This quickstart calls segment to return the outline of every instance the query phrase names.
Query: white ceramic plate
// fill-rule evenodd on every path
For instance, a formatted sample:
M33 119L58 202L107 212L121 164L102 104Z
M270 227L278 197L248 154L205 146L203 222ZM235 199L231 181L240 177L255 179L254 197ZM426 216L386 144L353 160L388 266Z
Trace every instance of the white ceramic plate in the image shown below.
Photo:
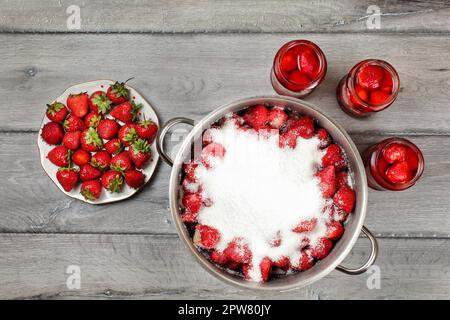
M42 126L51 121L46 117L44 109L44 117L39 130L38 139L38 146L40 154L40 158L42 166L50 178L58 187L62 192L69 196L91 204L98 204L109 203L123 200L133 195L137 190L131 188L125 185L121 193L112 193L102 188L102 193L99 199L94 201L86 200L80 193L81 185L80 181L72 191L66 192L57 180L56 175L58 167L49 161L46 156L55 146L49 145L41 138ZM65 104L69 94L74 93L86 92L90 94L98 90L106 91L111 83L112 84L116 81L108 80L96 80L75 85L70 87L54 100ZM143 106L139 112L142 119L144 114L147 119L152 120L159 126L159 122L156 113L150 104L133 88L128 85L126 86L129 91L131 99L137 104L141 103ZM153 174L157 165L159 159L159 155L157 151L155 141L151 146L152 159L142 170L145 175L145 181L144 185L149 181ZM108 114L107 118L111 118ZM122 125L123 123L118 122Z

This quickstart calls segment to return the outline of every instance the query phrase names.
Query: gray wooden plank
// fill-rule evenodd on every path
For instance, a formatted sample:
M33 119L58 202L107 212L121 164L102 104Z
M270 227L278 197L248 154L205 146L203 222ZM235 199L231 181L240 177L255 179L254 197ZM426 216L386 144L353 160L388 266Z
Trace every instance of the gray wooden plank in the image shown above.
M130 34L48 35L38 34L34 35L0 34L0 54L3 60L0 66L0 95L8 98L8 104L0 108L0 130L37 130L47 103L56 97L66 88L77 83L100 78L126 79L135 76L131 84L147 97L165 121L172 117L183 115L198 119L217 107L242 97L274 93L269 80L269 73L275 52L285 42L300 37L308 38L318 43L326 53L329 63L328 74L324 82L307 100L315 104L352 132L441 133L450 132L450 114L448 104L450 62L447 58L450 50L450 42L442 36L323 34L255 35L246 34L196 35L142 35ZM362 120L352 118L341 111L336 102L335 88L340 78L357 62L368 57L376 57L388 60L395 66L400 74L402 89L397 101L388 109L368 119Z
M380 289L368 290L367 283L369 275L350 276L334 271L323 279L306 288L280 293L260 293L240 290L218 281L201 268L194 260L177 237L134 235L57 235L1 234L0 239L2 246L0 253L0 298L54 298L58 299L71 298L170 299L231 299L384 299L448 299L450 295L450 256L447 250L450 240L436 239L419 240L415 239L380 239L381 252L376 264L380 269ZM356 266L367 256L368 242L361 239L345 261L345 265ZM66 285L67 276L66 271L69 265L78 265L81 271L81 290L69 290Z
M180 0L166 1L162 0L144 1L140 0L126 1L99 1L63 0L59 1L1 0L0 31L15 32L67 32L67 8L72 5L79 5L81 15L81 28L74 32L162 32L166 33L179 32L287 32L359 32L368 30L366 23L369 5L379 6L381 13L381 28L368 31L383 32L448 32L450 27L450 5L444 1L384 1L380 0L310 1L285 1L281 4L271 0L254 1L246 0L242 1Z
M168 207L168 182L170 170L166 164L160 163L156 174L150 184L132 198L126 201L102 206L94 206L67 197L54 185L41 168L35 143L36 133L2 133L0 137L0 175L2 179L0 186L0 232L15 232L126 233L175 233ZM450 237L450 222L448 215L450 204L448 193L450 186L449 174L450 140L448 136L436 136L432 137L408 137L424 151L426 166L424 175L417 185L410 189L402 192L390 192L370 191L368 212L365 224L376 233L386 236L423 236ZM354 139L361 149L386 137L354 135Z

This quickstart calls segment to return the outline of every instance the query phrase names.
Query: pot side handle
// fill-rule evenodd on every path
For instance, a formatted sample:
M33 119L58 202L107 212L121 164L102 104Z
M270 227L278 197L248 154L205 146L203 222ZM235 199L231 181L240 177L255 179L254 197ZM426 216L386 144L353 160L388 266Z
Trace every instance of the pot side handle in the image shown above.
M368 259L365 264L358 268L352 269L345 267L340 265L336 267L336 269L344 273L351 275L358 275L363 273L367 271L374 263L378 255L379 248L378 247L378 243L374 235L364 226L362 228L362 232L367 236L370 241L371 245L371 253Z
M164 140L167 133L170 129L171 128L176 125L182 123L188 124L194 126L194 120L188 118L182 117L177 117L168 121L168 122L164 124L159 133L157 136L156 146L158 152L161 157L169 166L173 166L173 161L164 149Z

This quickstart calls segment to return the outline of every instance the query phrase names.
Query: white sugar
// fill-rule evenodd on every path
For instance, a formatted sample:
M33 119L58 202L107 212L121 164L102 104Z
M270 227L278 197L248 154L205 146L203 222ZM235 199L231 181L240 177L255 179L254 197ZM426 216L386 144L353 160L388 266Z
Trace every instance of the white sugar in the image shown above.
M223 250L232 239L243 238L252 252L252 267L249 273L254 281L261 281L259 266L262 259L266 256L275 261L284 256L289 257L294 265L299 260L301 240L307 237L312 245L326 233L324 208L325 200L322 196L318 180L314 175L320 164L323 153L319 148L319 138L305 139L298 137L296 149L285 148L281 149L278 145L278 134L271 133L266 137L259 136L253 131L244 131L236 127L231 120L227 120L222 128L210 130L213 141L222 144L226 151L225 158L212 161L212 168L197 167L196 176L202 188L203 197L208 197L213 201L213 206L201 208L198 218L199 223L208 225L219 230L222 235L216 249ZM315 217L318 222L317 226L312 232L299 234L292 231L299 223ZM281 238L281 245L275 248L270 244L279 234Z

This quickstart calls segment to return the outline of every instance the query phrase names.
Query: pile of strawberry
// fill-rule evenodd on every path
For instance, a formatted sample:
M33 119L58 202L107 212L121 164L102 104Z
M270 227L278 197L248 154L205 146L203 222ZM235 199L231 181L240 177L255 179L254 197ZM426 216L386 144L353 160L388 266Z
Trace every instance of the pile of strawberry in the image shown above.
M415 152L409 147L405 145L397 143L392 143L383 148L381 157L378 162L378 168L381 174L384 175L387 180L393 184L403 184L409 182L414 177L417 172L419 160Z
M393 87L393 82L391 74L388 71L381 67L376 65L368 65L358 70L356 77L356 84L355 89L356 93L361 100L372 105L381 105L387 102L391 96Z
M332 249L334 242L340 239L344 231L344 223L354 208L356 196L349 180L349 167L345 154L339 144L333 143L332 138L326 129L319 127L311 117L286 109L261 105L256 105L234 114L229 118L223 118L212 126L219 127L226 121L233 121L240 130L253 130L258 134L263 135L267 134L267 130L279 130L279 148L296 148L298 136L307 139L317 137L320 141L320 147L323 151L322 163L316 174L318 178L323 197L327 200L323 213L327 213L326 221L327 231L325 237L321 238L315 246L310 246L309 240L302 242L299 247L301 251L300 261L291 261L286 257L276 261L272 261L267 257L262 260L260 267L263 281L267 281L271 274L278 274L282 272L297 272L311 268L317 261L326 257ZM220 230L198 223L197 217L201 208L213 205L213 200L203 198L202 187L196 178L196 169L202 165L209 168L213 157L225 157L226 149L220 144L212 141L208 128L203 134L201 159L188 162L184 164L184 174L182 182L183 193L181 201L182 205L182 220L192 232L193 242L207 254L212 262L225 269L241 273L247 280L252 255L251 251L243 239L236 239L228 244L226 249L220 252L214 249L220 238ZM316 218L309 220L302 221L291 231L299 233L313 232L317 224ZM279 246L281 239L271 242L272 246Z
M138 189L144 184L145 178L144 174L140 169L144 168L151 159L151 152L150 147L158 130L158 126L152 121L144 118L139 120L141 104L135 104L129 96L129 92L124 83L115 82L109 86L106 92L99 90L89 95L85 92L69 95L65 105L61 102L55 102L47 106L46 115L50 121L43 126L41 134L42 139L47 143L55 146L46 156L55 165L59 167L56 176L63 189L68 192L74 189L78 182L81 181L81 194L88 200L92 201L99 199L103 187L110 192L122 192L125 182L130 188Z
M319 58L314 50L310 48L303 45L299 45L290 49L282 56L280 66L281 71L287 79L288 79L292 82L301 86L305 86L310 85L311 81L315 80L320 70L320 63Z

